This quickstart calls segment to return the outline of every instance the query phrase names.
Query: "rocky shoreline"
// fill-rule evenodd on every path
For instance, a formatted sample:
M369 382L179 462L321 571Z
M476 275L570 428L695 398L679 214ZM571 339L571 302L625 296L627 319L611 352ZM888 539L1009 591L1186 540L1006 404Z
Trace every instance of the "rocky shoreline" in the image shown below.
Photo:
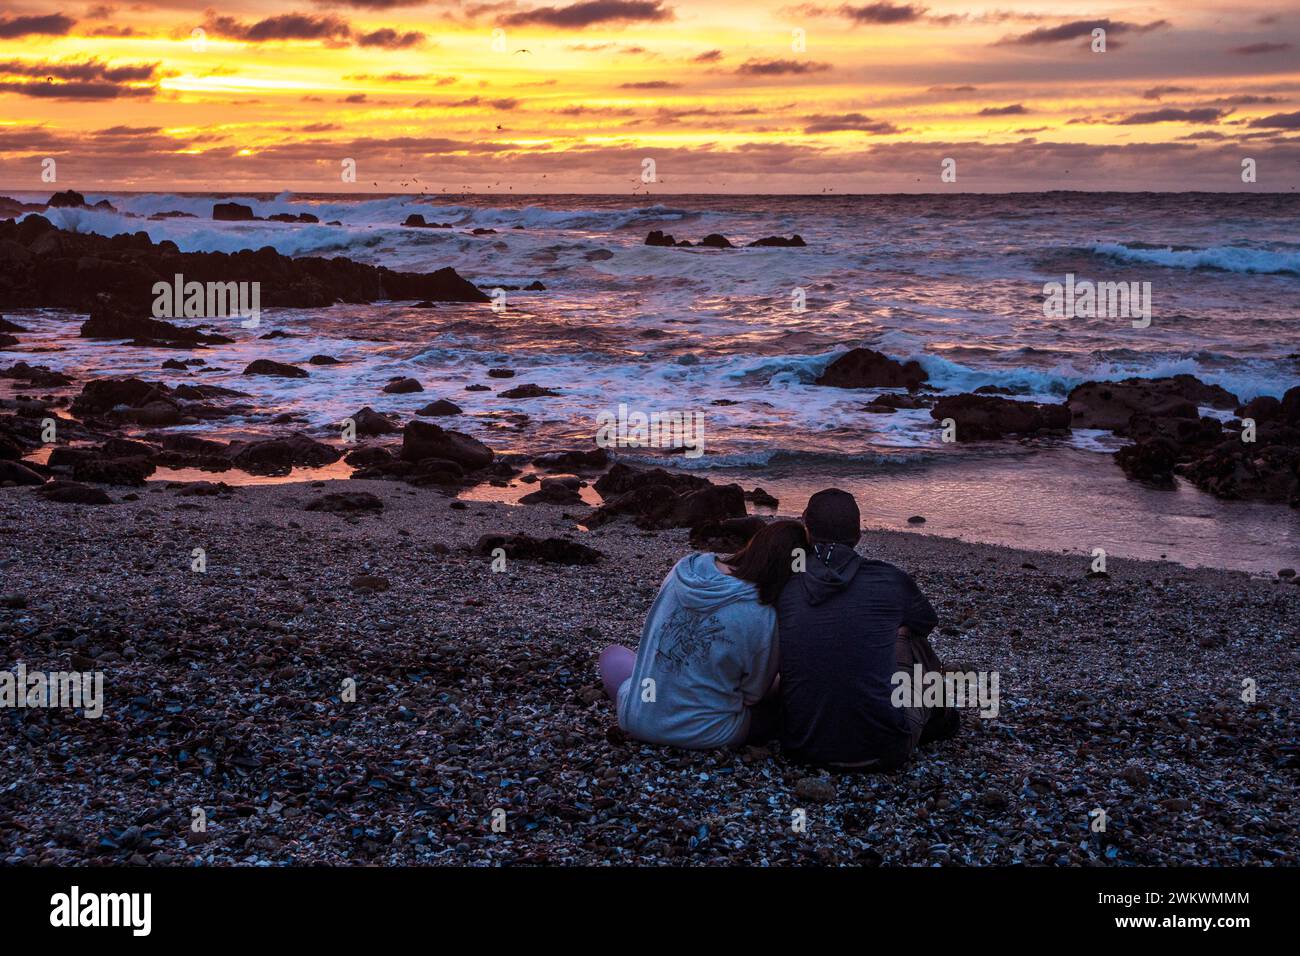
M100 507L32 501L28 489L0 488L0 630L7 634L5 668L103 671L106 701L99 720L60 710L5 709L0 783L0 859L9 864L772 864L1276 865L1296 863L1296 658L1300 595L1294 579L1112 559L1106 575L1089 575L1089 556L1036 553L904 533L868 532L861 550L909 569L931 596L942 620L933 642L949 668L1000 672L1002 707L993 721L966 714L961 734L894 775L827 775L787 762L776 747L693 754L627 741L599 689L593 658L610 641L633 643L663 573L692 545L687 529L650 530L622 518L581 533L563 504L516 507L454 499L400 482L360 480L250 487L151 482ZM1090 832L1089 813L1100 806L1109 816L1106 833ZM807 833L791 832L793 810L808 812ZM1258 686L1255 704L1240 699L1246 677ZM193 807L203 808L207 831L192 830ZM492 832L493 810L505 810L506 832ZM497 546L510 556L493 571Z
M219 331L148 318L148 283L178 271L193 279L279 281L267 302L301 306L401 297L484 303L488 297L448 268L424 275L274 253L186 254L142 235L111 238L68 233L35 216L0 224L0 307L63 307L87 316L80 335L112 347L172 348L157 378L80 377L22 359L0 369L13 397L0 397L0 627L9 668L103 671L108 698L102 719L43 709L1 709L0 858L9 863L122 864L441 863L1294 864L1296 656L1300 595L1292 568L1270 577L1115 559L1098 575L1087 556L1020 551L913 534L869 533L862 550L905 566L930 593L943 621L934 643L952 668L1000 671L1004 707L896 775L832 777L788 763L774 747L699 755L641 746L622 737L595 678L594 655L612 640L632 644L662 576L687 549L734 550L779 502L765 491L660 468L633 468L594 446L503 454L451 425L463 409L442 397L403 418L367 405L328 427L258 410L244 391L204 383L203 370L230 340ZM1099 427L1135 440L1115 455L1131 478L1169 484L1176 473L1218 497L1300 502L1300 388L1248 402L1189 377L1080 384L1063 403L1023 402L999 389L940 396L919 364L856 348L827 366L818 386L873 391L863 416L923 408L959 442L1028 439ZM342 462L350 480L235 488L220 480L231 472L278 478ZM325 377L337 359L319 354L299 366L257 358L244 376ZM235 417L267 420L275 435L222 442L193 432ZM464 499L477 486L529 486L520 507ZM25 328L0 317L0 349L22 348ZM372 398L423 391L419 380L397 376ZM551 390L514 381L495 395L545 399ZM1089 831L1087 814L1100 805L1113 823L1104 834ZM160 481L178 467L207 473L209 481ZM809 832L790 831L792 810L809 811ZM190 828L194 806L211 822L206 832ZM1243 679L1259 686L1256 703L1241 700ZM494 809L506 811L506 832L491 830ZM514 379L513 369L491 368L485 379Z

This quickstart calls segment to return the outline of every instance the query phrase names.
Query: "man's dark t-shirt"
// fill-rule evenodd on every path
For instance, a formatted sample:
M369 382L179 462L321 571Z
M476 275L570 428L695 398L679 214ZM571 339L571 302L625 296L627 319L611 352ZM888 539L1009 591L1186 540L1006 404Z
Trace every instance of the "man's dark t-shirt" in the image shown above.
M907 758L908 734L903 709L891 704L898 632L901 625L923 637L938 623L934 610L909 575L889 563L865 559L846 545L822 546L809 556L807 570L791 578L778 600L782 751L797 760L821 764L856 764L877 759L890 766Z

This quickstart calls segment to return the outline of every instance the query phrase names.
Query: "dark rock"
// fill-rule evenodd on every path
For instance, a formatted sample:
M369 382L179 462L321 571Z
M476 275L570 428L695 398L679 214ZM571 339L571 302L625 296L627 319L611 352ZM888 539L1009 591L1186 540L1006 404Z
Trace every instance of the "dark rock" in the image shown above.
M101 489L73 481L53 480L36 489L35 493L55 502L94 505L104 505L113 504L113 500Z
M653 485L667 486L674 491L682 492L707 487L711 484L707 479L695 475L671 473L659 468L651 469L641 469L622 463L616 463L606 474L597 479L593 486L601 496L608 499L638 488Z
M745 500L758 506L776 509L779 504L779 500L760 487L748 492L744 495Z
M927 374L916 360L901 363L877 351L864 348L855 348L832 362L814 383L820 386L847 388L900 388L915 389L928 379Z
M122 379L102 379L89 381L83 387L81 392L73 401L71 410L78 415L105 414L121 406L136 408L158 401L170 401L170 390L163 383L150 383L134 378Z
M356 428L356 434L367 437L400 432L402 428L388 417L366 406L351 416Z
M600 470L608 466L609 456L606 449L598 447L590 450L567 450L540 455L531 460L534 466L545 471L558 471L567 472Z
M778 237L764 237L748 244L751 247L803 247L807 245L800 235L794 234L790 238Z
M462 413L462 408L449 401L444 399L440 399L430 403L417 410L416 414L418 415L442 417L458 415Z
M491 368L487 370L487 375L492 378L512 378L517 374L514 370L506 368Z
M319 442L302 433L295 433L286 437L231 443L226 452L233 466L253 474L276 476L289 474L294 466L319 467L334 463L342 457L342 453L334 448Z
M704 487L679 494L668 485L643 485L610 500L582 521L588 527L595 527L613 520L622 515L631 515L638 527L649 529L662 529L678 527L692 528L709 523L746 515L743 490L738 484L718 485L707 483Z
M84 195L78 192L71 190L66 190L52 195L48 201L47 205L54 208L78 208L86 206Z
M1068 431L1070 427L1070 409L1064 404L1044 404L1017 401L989 395L967 394L941 397L931 410L931 417L938 421L950 418L956 422L956 438L959 442L996 439L1009 434L1024 435Z
M743 548L756 533L763 528L766 522L761 518L753 516L744 516L703 523L690 530L690 544L693 549L725 555L733 554Z
M357 468L366 468L390 462L394 459L389 449L377 446L362 446L348 453L344 459L345 463Z
M0 456L0 485L8 484L23 485L43 485L46 479L26 465L16 460L6 460Z
M429 273L404 273L340 258L286 257L269 247L232 253L182 252L168 240L154 243L145 232L107 237L58 229L41 215L29 215L20 222L0 219L0 308L61 308L86 313L94 310L104 294L131 307L123 309L129 317L142 316L154 299L153 285L160 281L171 283L178 272L195 282L260 282L262 308L320 308L339 302L359 303L383 300L490 302L489 297L448 267ZM105 336L151 339L173 338L130 332Z
M906 520L910 524L922 524L926 523L926 517L918 515L913 515Z
M1087 382L1075 387L1069 394L1067 401L1071 411L1073 427L1107 429L1123 434L1132 416L1138 412L1154 418L1180 417L1198 418L1198 405L1224 409L1235 409L1240 404L1236 397L1218 386L1206 385L1190 375L1178 375L1173 377L1152 379L1131 378L1118 382Z
M342 364L339 360L328 355L313 355L308 361L310 365L319 366L329 366Z
M13 333L27 332L29 330L0 316L0 332Z
M218 221L251 221L256 219L250 206L232 202L215 203L212 212L212 219Z
M293 378L308 378L308 372L296 366L265 359L258 359L249 364L243 371L242 375L260 375Z
M644 244L650 246L673 246L676 244L672 236L666 234L660 230L653 230L646 237Z
M343 492L327 494L306 504L305 511L325 511L335 513L351 513L367 511L381 511L385 505L380 498L370 492Z
M546 478L541 480L539 489L520 498L520 503L525 504L549 504L566 505L581 504L582 500L579 490L579 481L575 478Z
M503 549L507 558L513 560L526 560L567 565L589 565L597 563L602 556L599 551L576 542L561 538L540 539L522 534L495 533L481 536L474 548L474 553L482 557L492 557L495 550L499 548Z
M1169 487L1174 485L1174 467L1179 461L1178 445L1166 438L1156 437L1140 441L1117 450L1114 454L1115 460L1129 478Z
M419 392L423 392L423 387L419 381L410 377L403 377L392 380L384 386L383 392L391 394L403 394Z
M498 393L499 397L514 399L545 397L558 397L561 393L529 383Z
M445 430L435 424L413 419L406 424L403 433L402 459L409 462L418 462L427 458L443 459L454 462L467 470L475 470L489 466L493 462L494 452L490 448L470 436L458 432Z
M100 298L91 309L88 319L81 325L79 335L84 338L111 339L132 339L148 345L155 342L174 343L189 346L204 344L228 344L235 341L229 337L182 327L169 322L136 315L125 309L120 302L107 298Z
M716 248L734 248L733 244L725 237L720 234L714 233L706 236L698 242L701 247Z
M31 366L22 360L6 369L0 369L0 378L9 378L27 382L34 388L56 388L72 384L73 378L63 373L53 371L46 366Z

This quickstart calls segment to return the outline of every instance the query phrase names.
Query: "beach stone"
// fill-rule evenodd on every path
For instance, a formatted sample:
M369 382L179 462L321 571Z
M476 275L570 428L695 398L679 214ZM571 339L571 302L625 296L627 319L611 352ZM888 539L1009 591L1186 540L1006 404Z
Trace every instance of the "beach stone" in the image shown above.
M319 354L311 357L308 361L309 364L316 366L329 366L342 364L338 359L328 355L323 354Z
M798 780L795 787L795 794L798 799L816 803L825 803L833 801L836 796L835 786L829 777L805 777Z
M704 236L699 242L700 247L717 248L734 248L733 244L724 236L720 234L715 233Z
M354 592L363 593L375 593L387 591L392 587L387 578L380 576L368 574L362 574L353 577L350 582L350 587Z
M643 243L648 246L672 246L676 245L673 236L660 230L651 230Z
M749 247L803 247L807 245L800 235L795 234L788 238L775 236L761 238L750 243Z

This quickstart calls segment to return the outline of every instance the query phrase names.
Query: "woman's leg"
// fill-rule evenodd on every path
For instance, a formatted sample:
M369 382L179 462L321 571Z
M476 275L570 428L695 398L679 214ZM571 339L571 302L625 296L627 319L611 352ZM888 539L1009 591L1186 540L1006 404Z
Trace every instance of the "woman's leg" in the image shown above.
M615 644L608 647L600 654L598 661L598 669L606 695L616 702L619 688L624 681L632 676L636 660L635 652L624 646Z

